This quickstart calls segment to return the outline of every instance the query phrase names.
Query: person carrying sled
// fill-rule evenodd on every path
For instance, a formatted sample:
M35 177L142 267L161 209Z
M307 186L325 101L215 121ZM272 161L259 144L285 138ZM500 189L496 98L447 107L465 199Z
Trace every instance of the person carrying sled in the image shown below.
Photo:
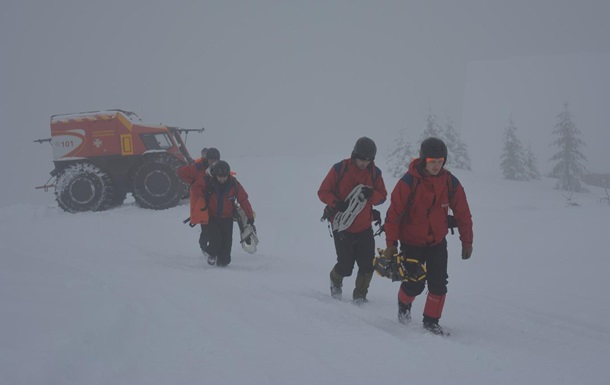
M448 209L451 208L459 231L462 248L461 257L465 260L470 258L473 248L473 227L471 214L464 190L457 178L443 168L447 158L447 148L444 142L438 138L430 137L421 142L420 157L412 160L406 173L397 183L391 194L391 200L385 221L386 245L384 256L388 258L398 253L398 241L404 258L413 259L426 266L427 274L425 280L406 280L401 283L398 294L398 321L405 324L411 321L411 307L415 297L422 293L427 281L428 293L423 313L423 327L434 334L443 335L445 333L439 324L446 296L448 279L447 268L448 256L446 236L448 232Z
M332 167L322 182L318 192L319 199L326 204L325 215L333 223L339 213L343 213L350 208L350 202L345 201L348 196L357 186L362 185L360 194L366 202L361 211L355 215L351 224L343 231L333 230L333 237L337 257L337 261L330 273L330 291L333 298L341 299L343 279L352 275L355 263L359 264L353 292L353 301L357 303L365 302L374 269L373 264L375 253L375 244L373 230L371 224L373 220L373 206L382 204L386 199L387 193L381 171L374 163L376 148L374 141L367 137L362 137L357 140L350 158L343 160Z
M194 193L192 187L196 181L204 176L211 166L220 160L220 154L218 149L214 148L203 148L201 151L201 158L195 160L193 163L179 167L177 171L178 176L190 187L189 193L190 199L190 226L193 227L199 224L201 228L199 239L199 244L204 257L208 258L207 250L209 239L207 230L207 226L209 218L207 207L207 203L204 198Z
M231 174L230 165L225 161L220 160L211 167L210 174L198 179L193 188L196 195L205 199L208 204L209 220L207 228L209 237L208 255L208 264L223 267L228 265L231 260L233 226L236 202L242 207L248 219L247 224L254 225L254 212L248 198L247 192L236 178Z

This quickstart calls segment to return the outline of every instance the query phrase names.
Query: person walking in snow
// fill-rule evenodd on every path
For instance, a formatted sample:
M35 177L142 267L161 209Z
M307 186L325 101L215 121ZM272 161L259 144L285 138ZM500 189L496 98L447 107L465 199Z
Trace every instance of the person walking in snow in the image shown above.
M220 154L218 149L214 148L203 148L201 151L201 158L195 160L193 163L179 167L177 171L178 176L190 187L189 193L190 197L190 226L193 227L199 224L201 228L199 239L199 244L204 257L208 258L207 249L209 240L207 226L209 220L209 216L207 208L207 203L203 197L195 194L192 187L196 181L206 175L211 166L220 160Z
M448 232L448 209L451 208L459 231L462 248L461 257L465 260L470 258L473 250L473 227L471 214L464 190L457 178L443 168L447 159L447 148L444 142L437 138L432 137L424 140L420 148L420 157L412 160L406 173L397 183L391 194L391 200L385 220L386 246L384 257L396 256L399 242L403 257L416 260L427 267L426 281L412 280L402 281L398 294L398 321L405 324L411 321L411 307L415 297L422 293L427 281L428 293L423 313L423 326L430 332L440 335L446 334L439 324L446 296L448 279L447 268L448 256L446 236Z
M376 148L374 141L367 137L361 137L356 142L352 152L351 157L335 164L330 170L322 182L318 192L319 199L326 204L325 214L332 223L338 213L345 212L351 204L346 200L351 191L359 185L364 185L361 191L366 203L362 210L355 216L351 225L342 231L333 231L333 237L337 257L337 261L330 273L330 291L333 298L341 299L343 279L352 275L356 262L358 269L353 292L353 301L357 303L365 302L374 269L373 264L375 253L375 244L373 230L371 224L373 220L373 206L382 204L386 199L387 193L381 171L374 163Z
M194 185L193 190L197 196L203 197L208 204L209 220L207 228L209 239L209 244L207 248L208 258L208 264L223 267L231 263L232 238L235 209L234 202L238 203L243 209L248 219L248 224L254 225L254 213L246 191L241 184L231 173L230 165L225 161L220 160L210 168L210 175L206 175L198 179Z

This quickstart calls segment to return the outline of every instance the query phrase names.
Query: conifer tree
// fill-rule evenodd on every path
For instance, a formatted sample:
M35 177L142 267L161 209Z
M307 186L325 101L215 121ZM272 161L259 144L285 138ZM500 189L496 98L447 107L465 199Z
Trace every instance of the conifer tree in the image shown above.
M455 166L455 161L454 152L456 146L459 139L459 135L456 129L452 120L448 118L446 123L445 128L443 133L444 141L447 147L447 151L448 155L445 165L450 168Z
M516 134L517 129L514 124L511 117L508 127L505 128L504 133L504 140L503 151L501 155L501 164L500 164L504 178L514 180L528 180L525 167L525 157L522 145Z
M466 144L461 139L460 135L451 119L448 119L444 133L445 142L448 149L448 153L447 166L465 170L471 170L471 164Z
M460 140L454 150L452 157L456 158L454 162L456 168L464 170L471 170L472 168L467 146L464 142Z
M574 192L580 192L587 191L581 184L582 177L586 171L584 164L586 158L580 150L581 146L585 145L584 141L580 138L580 132L572 120L572 116L568 109L568 104L564 103L564 109L558 116L558 121L553 132L556 138L551 145L558 147L559 151L549 159L557 162L549 175L553 177L560 178L554 188Z
M530 145L525 151L525 167L527 178L536 180L540 179L541 176L538 170L537 164L537 160L532 150Z
M408 134L407 129L403 129L400 134L393 144L392 149L387 157L387 171L393 176L398 178L404 175L408 169L408 166L412 158L416 156L413 145L413 144L407 140Z
M422 133L420 142L430 137L435 137L445 141L444 134L439 124L438 125L438 120L436 116L432 111L430 106L429 112L426 118L426 127Z

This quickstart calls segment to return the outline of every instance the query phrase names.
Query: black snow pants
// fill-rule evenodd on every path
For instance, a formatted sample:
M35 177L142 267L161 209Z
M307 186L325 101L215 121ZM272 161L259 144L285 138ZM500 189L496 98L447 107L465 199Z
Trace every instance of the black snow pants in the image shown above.
M426 280L428 285L429 292L436 295L443 295L447 293L448 276L447 271L448 260L447 243L445 238L440 244L429 246L414 246L401 244L401 249L405 258L411 258L416 259L421 262L425 262L427 270ZM414 297L422 293L425 287L425 282L420 282L404 281L401 285L402 291L409 296Z
M208 228L209 240L208 253L213 256L217 257L216 266L227 266L231 261L232 238L233 232L233 218L224 218L210 217Z
M333 232L333 236L334 240L337 257L337 262L334 268L336 273L344 277L351 276L356 262L359 268L359 273L364 274L374 272L373 261L375 254L375 243L372 227L359 233L349 233L345 231L341 232Z
M208 224L201 224L201 231L199 239L199 242L201 250L207 253L208 246L209 240L208 228Z

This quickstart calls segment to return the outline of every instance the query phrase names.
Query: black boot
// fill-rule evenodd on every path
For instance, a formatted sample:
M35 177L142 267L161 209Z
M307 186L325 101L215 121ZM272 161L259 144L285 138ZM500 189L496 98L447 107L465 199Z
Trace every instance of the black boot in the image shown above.
M438 319L426 316L424 316L423 321L423 325L426 330L436 335L440 335L442 336L447 334L438 323L439 321Z
M407 304L402 303L398 300L398 319L400 323L405 324L406 324L410 323L411 319L411 308L412 304L411 303Z

